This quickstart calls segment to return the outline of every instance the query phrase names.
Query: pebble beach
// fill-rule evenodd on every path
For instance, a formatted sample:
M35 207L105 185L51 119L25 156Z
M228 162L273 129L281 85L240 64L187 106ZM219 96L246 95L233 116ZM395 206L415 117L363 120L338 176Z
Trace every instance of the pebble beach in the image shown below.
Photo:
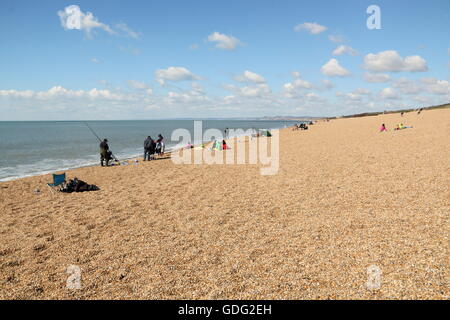
M0 299L449 299L449 293L449 143L450 108L405 113L403 117L398 113L318 122L305 131L288 128L279 131L279 169L275 175L260 175L260 164L211 165L205 164L174 164L168 156L154 161L109 167L91 166L66 171L68 179L76 177L99 187L101 191L67 194L51 193L46 185L53 178L48 174L0 183ZM68 288L69 265L80 269L80 288ZM377 270L378 285L372 285L373 269ZM399 122L413 128L393 130ZM387 132L377 132L382 123L386 124ZM238 143L245 143L249 138L240 138Z

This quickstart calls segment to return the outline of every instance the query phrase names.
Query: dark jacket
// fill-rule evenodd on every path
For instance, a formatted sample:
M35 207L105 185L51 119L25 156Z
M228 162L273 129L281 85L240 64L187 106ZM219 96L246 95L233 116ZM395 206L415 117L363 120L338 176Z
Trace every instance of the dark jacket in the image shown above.
M152 149L153 143L154 145L154 140L151 138L147 138L144 142L144 149L148 149L146 150Z
M109 151L109 147L107 142L103 141L100 144L100 151Z

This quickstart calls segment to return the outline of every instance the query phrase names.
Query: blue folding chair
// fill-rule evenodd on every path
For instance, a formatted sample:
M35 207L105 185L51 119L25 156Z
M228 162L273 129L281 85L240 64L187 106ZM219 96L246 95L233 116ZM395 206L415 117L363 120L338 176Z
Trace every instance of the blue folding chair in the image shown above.
M66 180L66 174L64 173L62 174L53 174L53 183L50 183L46 185L50 188L50 189L52 193L54 192L54 188L63 184Z

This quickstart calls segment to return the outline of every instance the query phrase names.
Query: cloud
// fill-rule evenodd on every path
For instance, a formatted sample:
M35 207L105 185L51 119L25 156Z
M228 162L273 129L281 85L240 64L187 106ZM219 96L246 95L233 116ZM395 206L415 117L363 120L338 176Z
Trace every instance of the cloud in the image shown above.
M216 43L216 48L227 50L235 50L237 46L242 45L241 41L235 37L224 34L218 32L214 32L208 36L207 41Z
M339 45L332 53L333 55L337 55L348 54L352 56L354 56L358 55L358 51L346 45Z
M243 72L244 73L235 77L235 80L239 82L244 82L261 83L265 83L266 81L264 77L260 75L247 70Z
M367 89L363 88L358 88L353 91L354 94L363 95L370 95L371 93L371 91Z
M93 63L97 64L101 62L96 58L92 58L90 61Z
M304 97L306 100L311 102L314 101L323 101L323 98L316 94L317 93L311 92L309 92L305 94Z
M306 23L300 24L294 27L294 31L299 32L303 30L305 30L311 34L318 34L323 32L327 30L327 27L321 25L314 22L313 23L309 22L304 22Z
M116 34L116 32L110 28L110 26L99 21L91 12L83 13L78 5L72 5L67 7L63 10L58 11L57 13L60 18L61 24L65 30L74 29L83 30L89 38L92 36L92 31L95 29L101 29L110 34Z
M127 83L130 88L138 90L145 90L145 91L148 95L152 95L153 94L153 90L151 89L149 85L143 82L138 81L134 80L128 80Z
M422 96L416 95L418 96L413 96L412 99L413 100L420 103L426 103L431 104L433 100L431 97L426 96Z
M340 91L337 91L336 93L336 97L341 98L342 98L347 101L357 102L362 101L362 97L361 94L355 92L355 91L351 93L344 93Z
M177 92L168 92L166 99L165 97L165 102L169 104L169 105L180 104L184 104L201 103L209 101L209 98L201 92L200 92L196 90L189 90L191 91Z
M382 89L379 93L379 95L381 99L399 99L399 96L395 90L389 87Z
M125 100L132 99L132 95L125 95L117 92L113 92L107 89L101 90L94 88L88 91L82 90L73 90L67 89L61 86L55 86L46 91L37 91L37 92L30 90L23 91L11 90L0 90L0 96L8 98L31 98L41 100L45 100L59 98L67 99L82 98L88 98L94 100L102 99L105 100L115 100L120 101Z
M271 89L268 85L264 83L259 83L261 84L257 84L249 86L239 87L232 85L224 85L223 87L225 90L233 92L235 95L248 98L260 98L267 97L267 95L271 93Z
M126 33L128 37L134 38L135 39L139 39L141 36L141 34L137 32L134 31L124 23L120 23L116 25L116 28Z
M248 86L241 88L240 92L242 96L249 97L261 97L271 92L270 87L266 84L259 84L255 86Z
M293 81L288 83L283 84L283 89L285 97L289 98L293 98L298 97L302 95L302 91L306 89L312 89L313 85L309 82L308 81L303 79L298 78Z
M201 78L193 73L187 69L183 67L170 67L166 69L159 69L155 71L155 77L158 82L162 85L164 85L166 81L174 81L172 82L184 81L201 80Z
M321 72L325 75L332 77L337 76L342 77L350 75L349 71L342 67L336 59L332 58L326 64L321 67Z
M439 80L435 78L423 78L422 81L425 84L428 91L433 94L440 95L450 95L450 85L449 81L443 80Z
M329 35L328 38L331 42L336 43L341 43L345 41L345 40L342 36L338 35Z
M412 95L412 94L416 94L422 91L423 91L423 87L412 81L406 78L403 77L398 79L393 83L393 87L397 89L403 94Z
M363 76L365 81L367 82L374 83L382 83L390 81L390 77L388 74L376 73L370 73L366 72Z
M365 56L363 68L364 68L370 71L377 72L423 72L428 70L426 60L421 57L417 55L413 56L409 56L402 58L396 51L392 50L380 52L377 54L373 54L371 53Z

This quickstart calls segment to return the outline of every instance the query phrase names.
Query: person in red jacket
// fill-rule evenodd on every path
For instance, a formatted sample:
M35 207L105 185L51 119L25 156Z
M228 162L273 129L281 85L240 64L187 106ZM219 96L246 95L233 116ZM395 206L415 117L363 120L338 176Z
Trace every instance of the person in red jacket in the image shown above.
M223 140L222 145L222 150L227 150L228 148L225 140Z

